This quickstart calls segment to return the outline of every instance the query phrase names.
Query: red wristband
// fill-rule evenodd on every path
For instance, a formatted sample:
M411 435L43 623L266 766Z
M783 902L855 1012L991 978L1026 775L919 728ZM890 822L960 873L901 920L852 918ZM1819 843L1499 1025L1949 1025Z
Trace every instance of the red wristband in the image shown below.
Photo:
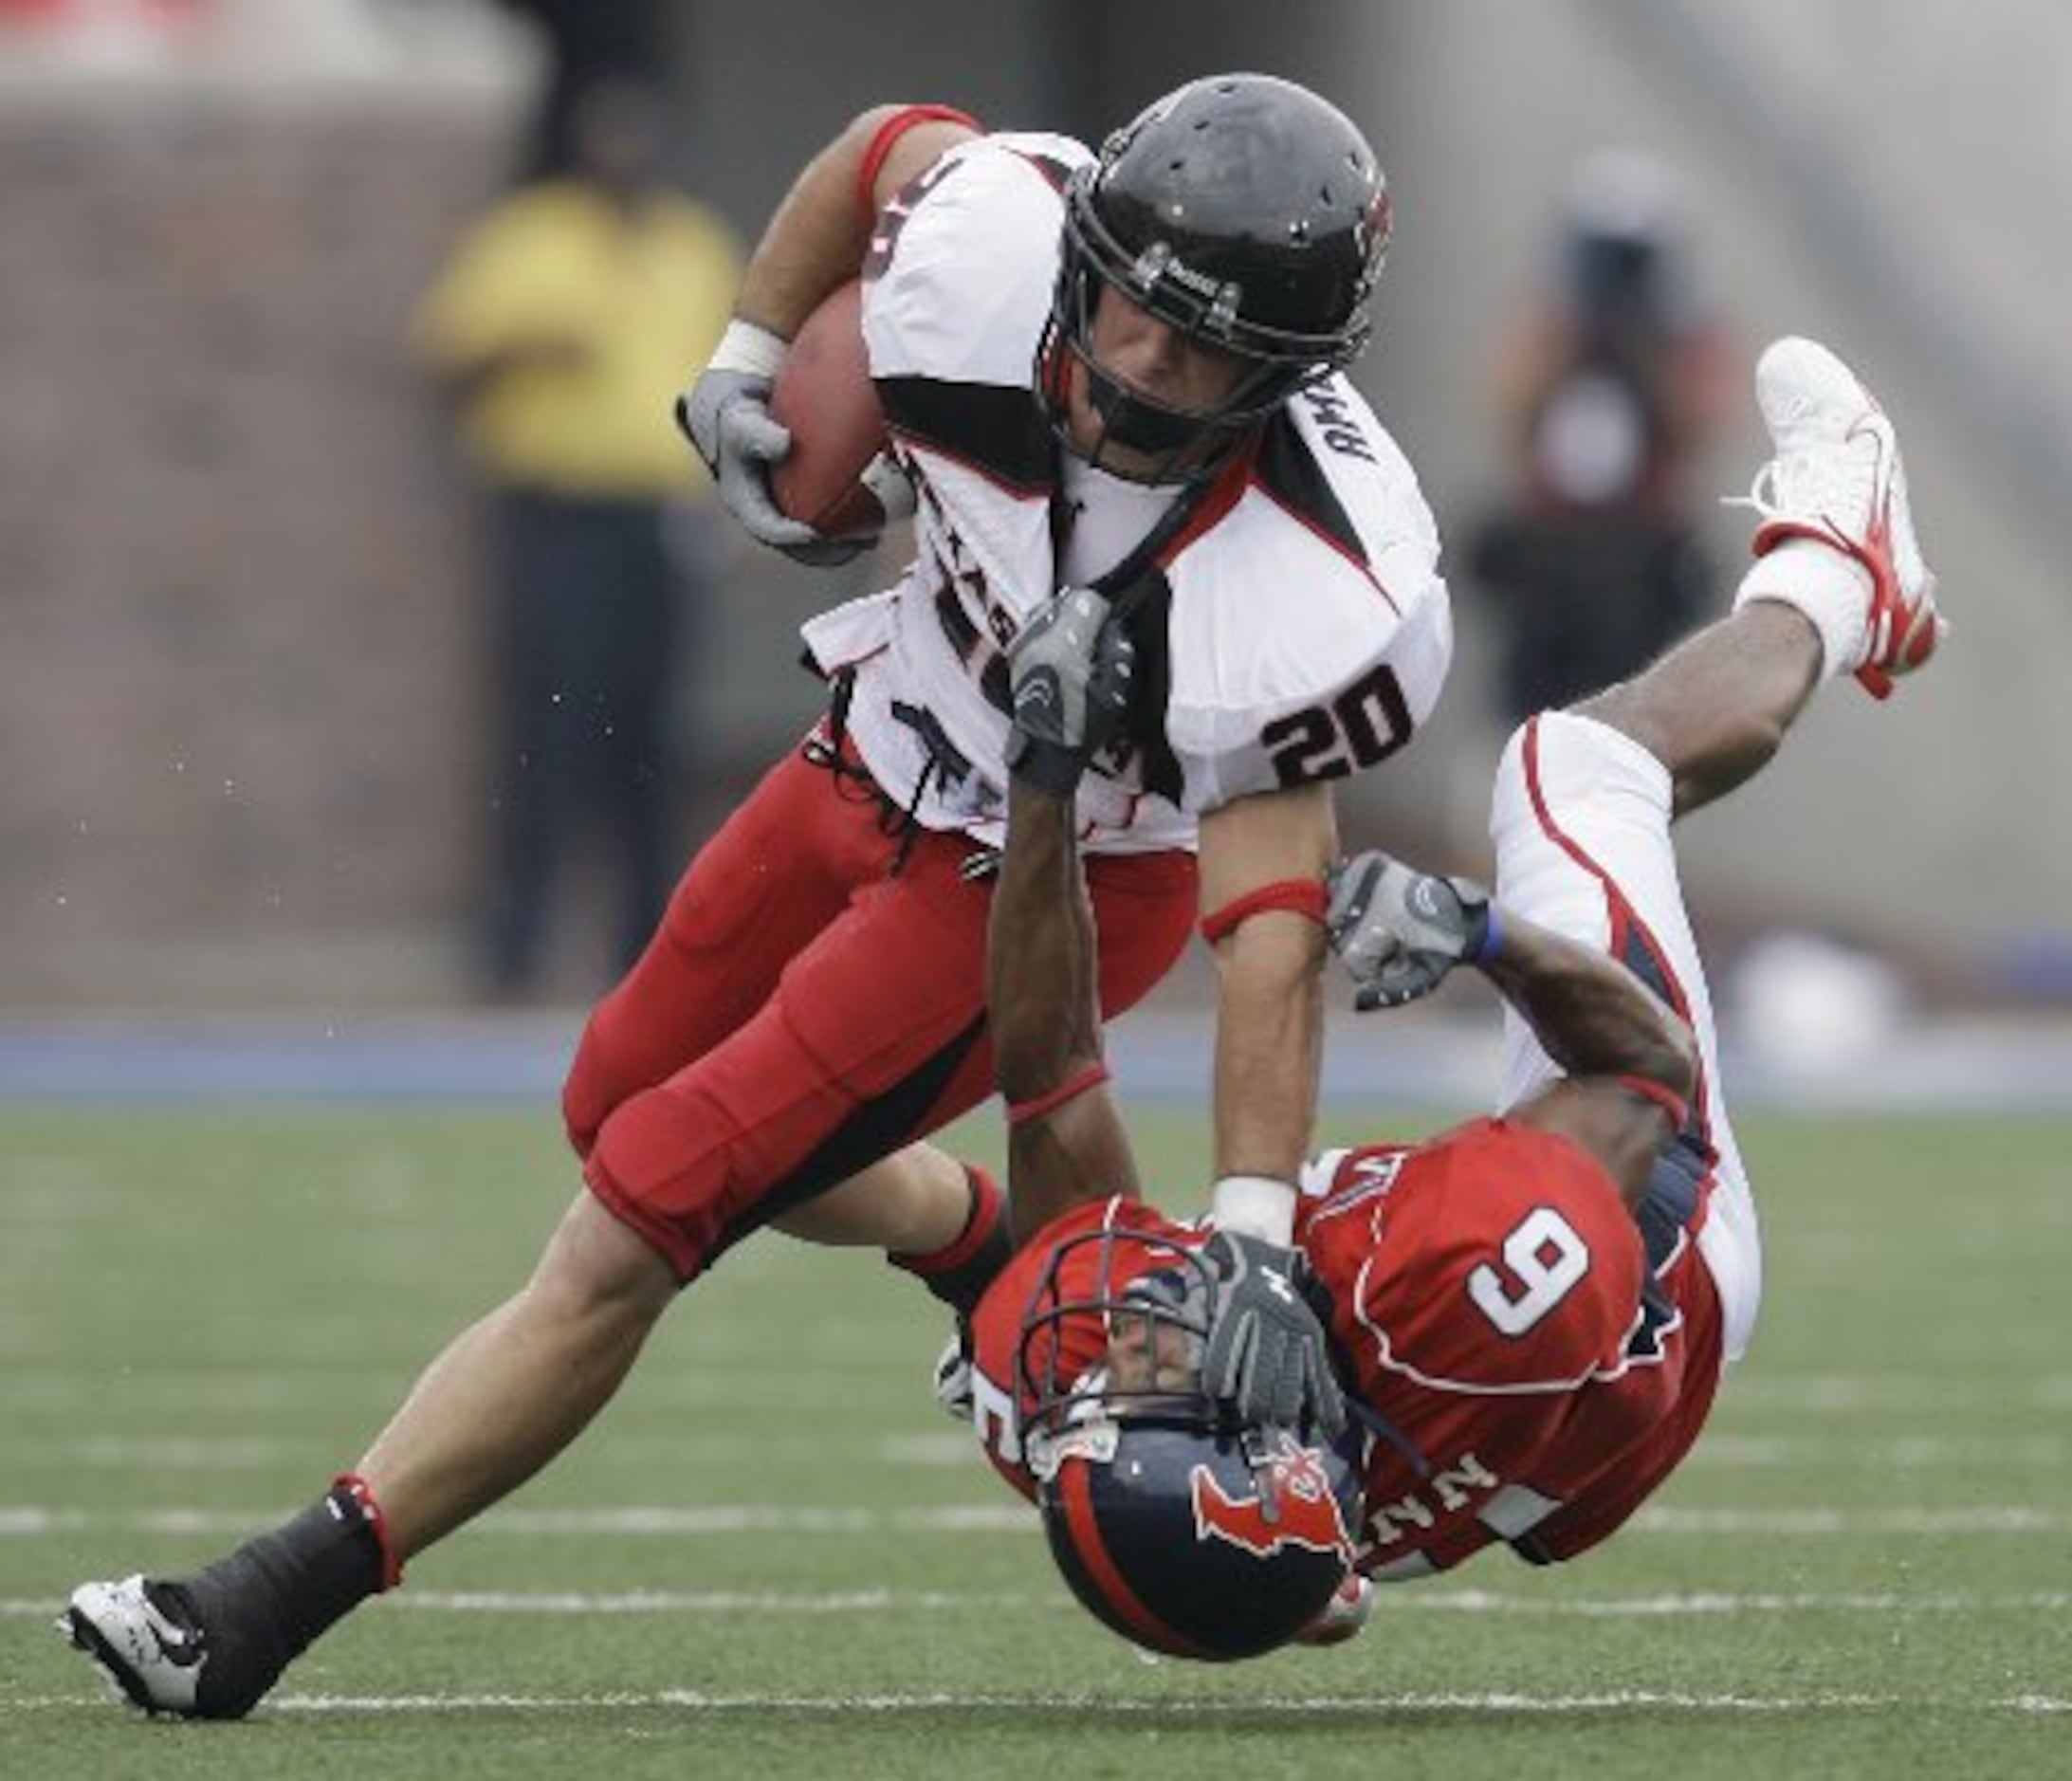
M913 104L903 107L879 126L869 145L858 174L857 194L861 213L867 225L875 219L878 208L874 193L876 177L891 149L902 136L917 125L932 121L957 122L977 131L982 129L976 119L957 108L940 104Z
M1010 1128L1015 1128L1055 1111L1069 1102L1109 1079L1109 1072L1105 1062L1097 1061L1051 1091L1025 1101L1008 1103L1006 1113Z
M1201 919L1200 931L1212 945L1220 942L1251 916L1276 909L1302 915L1320 924L1325 920L1329 903L1324 886L1320 879L1293 878L1269 883L1236 898Z
M1652 1101L1669 1116L1676 1130L1681 1131L1689 1121L1689 1107L1685 1100L1659 1083L1635 1074L1625 1074L1616 1077L1621 1086L1631 1092Z

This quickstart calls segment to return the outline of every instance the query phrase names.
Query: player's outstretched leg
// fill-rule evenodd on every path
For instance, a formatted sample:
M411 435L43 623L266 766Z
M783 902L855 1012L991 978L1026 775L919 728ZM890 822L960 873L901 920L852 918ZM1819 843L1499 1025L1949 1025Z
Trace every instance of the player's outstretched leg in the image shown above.
M1766 763L1821 680L1847 672L1882 699L1896 679L1925 665L1948 628L1934 604L1934 583L1916 539L1903 468L1894 426L1861 381L1828 348L1790 336L1766 349L1755 373L1757 403L1775 450L1747 501L1763 518L1751 544L1756 558L1738 589L1733 615L1696 633L1638 677L1581 704L1577 710L1632 735L1670 769L1679 817L1726 793Z
M1692 1106L1702 1109L1714 1188L1698 1243L1721 1296L1721 1352L1731 1361L1744 1350L1760 1302L1761 1253L1754 1205L1720 1088L1716 1037L1702 962L1681 899L1669 822L1721 796L1764 767L1823 681L1851 672L1879 691L1927 662L1944 630L1914 534L1894 430L1859 381L1826 348L1788 339L1767 350L1757 370L1757 399L1777 452L1755 484L1764 519L1733 614L1700 631L1639 675L1564 712L1531 720L1512 741L1499 770L1492 820L1499 896L1509 908L1587 944L1614 947L1683 1011L1699 1038L1704 1086ZM1509 1018L1502 1106L1515 1103L1559 1073L1527 1027Z
M572 1441L618 1388L652 1326L680 1291L676 1276L658 1252L586 1191L578 1195L526 1285L454 1338L429 1366L357 1466L302 1512L192 1574L88 1582L73 1592L58 1626L110 1677L127 1698L146 1711L200 1718L237 1718L251 1711L295 1657L359 1603L400 1581L402 1564L506 1495Z
M119 1581L86 1583L75 1590L57 1625L76 1647L89 1656L130 1701L149 1714L195 1718L239 1718L251 1711L291 1660L333 1622L383 1585L387 1567L377 1519L356 1480L341 1480L325 1497L281 1527L178 1581L132 1575Z

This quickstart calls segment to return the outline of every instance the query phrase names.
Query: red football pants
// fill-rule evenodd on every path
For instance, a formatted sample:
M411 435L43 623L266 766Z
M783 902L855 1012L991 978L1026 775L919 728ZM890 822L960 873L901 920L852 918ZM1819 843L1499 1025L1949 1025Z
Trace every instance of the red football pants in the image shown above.
M960 875L975 845L963 835L919 832L904 860L877 796L796 752L773 769L690 864L644 955L591 1016L564 1090L563 1113L590 1188L609 1210L653 1244L687 1282L740 1238L979 1104L996 1086L982 1002L990 882ZM1189 853L1090 857L1086 866L1099 938L1102 1011L1111 1017L1140 1001L1178 960L1195 918L1197 875Z

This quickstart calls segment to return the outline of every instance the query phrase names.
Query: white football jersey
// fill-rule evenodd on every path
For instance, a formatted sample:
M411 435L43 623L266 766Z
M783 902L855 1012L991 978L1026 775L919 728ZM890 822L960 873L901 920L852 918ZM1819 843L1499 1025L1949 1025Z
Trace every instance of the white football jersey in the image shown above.
M1158 525L1180 488L1150 489L1098 471L1057 448L1035 389L1056 274L1064 181L1091 156L1081 143L1054 136L992 135L952 150L883 211L866 271L863 332L899 459L916 486L915 557L894 587L816 615L802 632L823 672L854 672L850 731L882 790L931 829L963 830L990 844L1003 838L1010 695L1004 649L1061 584L1086 585L1122 561ZM1350 382L1335 376L1296 395L1222 470L1184 524L1116 597L1127 605L1137 648L1139 704L1128 739L1097 760L1078 793L1084 846L1109 853L1193 846L1197 815L1247 794L1354 773L1399 750L1434 708L1451 658L1451 621L1435 525L1409 465Z

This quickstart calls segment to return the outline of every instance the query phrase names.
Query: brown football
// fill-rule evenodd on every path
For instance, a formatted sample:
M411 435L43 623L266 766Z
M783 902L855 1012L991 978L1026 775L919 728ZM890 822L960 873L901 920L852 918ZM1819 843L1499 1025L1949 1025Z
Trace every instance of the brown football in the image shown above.
M861 284L852 279L822 301L794 337L771 392L770 413L792 432L792 450L771 469L771 489L781 511L830 536L877 531L888 517L881 497L861 479L889 441L884 413L870 374L860 322Z

